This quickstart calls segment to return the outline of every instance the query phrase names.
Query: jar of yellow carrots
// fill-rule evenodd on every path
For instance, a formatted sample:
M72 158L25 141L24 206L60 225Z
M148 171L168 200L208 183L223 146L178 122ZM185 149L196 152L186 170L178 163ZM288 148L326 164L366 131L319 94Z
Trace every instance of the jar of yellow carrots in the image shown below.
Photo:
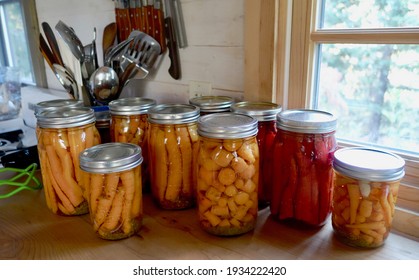
M111 140L113 142L132 143L140 146L142 150L143 163L142 164L142 173L143 187L145 191L150 191L149 178L148 149L147 141L148 127L149 127L147 119L148 117L147 113L149 109L156 105L156 101L152 99L140 97L128 97L111 101L108 105L111 118L111 124L110 128Z
M197 121L200 111L198 107L190 104L161 104L155 106L149 110L149 139L148 143L151 189L153 198L159 206L164 209L183 209L195 206L196 179L194 170L198 147Z
M46 110L37 114L37 132L38 150L45 196L48 208L54 213L62 215L79 215L88 213L88 205L86 197L86 186L83 182L79 165L79 155L85 149L101 143L100 136L95 126L95 118L93 109L85 107L80 108L68 108L57 110Z
M400 181L404 175L404 160L395 154L379 150L360 147L353 148L345 148L338 150L334 153L334 158L333 165L335 176L332 205L332 224L335 234L339 240L346 244L357 247L368 248L374 248L383 245L390 232L394 215Z
M94 230L101 238L109 240L114 240L126 238L131 236L138 232L141 227L143 215L142 193L141 170L141 164L143 160L141 153L141 149L138 145L127 143L105 143L87 149L82 152L80 156L80 166L82 170L83 179L88 187L86 191L90 210L90 215Z
M197 167L197 197L199 221L202 229L211 234L223 236L239 235L253 230L256 224L258 209L259 150L256 138L258 127L258 120L248 115L233 113L216 113L203 116L198 120L199 147Z

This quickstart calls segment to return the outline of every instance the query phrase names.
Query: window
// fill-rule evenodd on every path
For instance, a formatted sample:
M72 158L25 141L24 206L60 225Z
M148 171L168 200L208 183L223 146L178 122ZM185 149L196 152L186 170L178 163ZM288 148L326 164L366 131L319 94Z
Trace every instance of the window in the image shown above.
M11 66L16 66L20 68L21 79L23 84L45 86L46 81L44 64L38 48L38 37L39 31L34 0L0 0L0 65Z
M256 91L259 99L268 99L283 105L283 109L292 108L316 108L333 112L339 117L337 135L340 145L371 145L391 150L401 155L406 161L406 174L399 191L398 206L393 226L397 230L419 238L419 132L419 1L377 0L291 0L259 1L255 4L248 0L246 6L246 28L245 33L260 29L257 40L251 36L245 41L246 71L245 98L250 100ZM265 86L272 76L271 87Z

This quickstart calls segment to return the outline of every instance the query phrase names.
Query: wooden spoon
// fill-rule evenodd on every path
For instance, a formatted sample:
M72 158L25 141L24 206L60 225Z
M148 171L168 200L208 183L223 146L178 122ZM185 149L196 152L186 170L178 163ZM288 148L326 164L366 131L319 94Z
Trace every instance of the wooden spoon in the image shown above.
M105 57L105 54L111 47L114 44L117 33L117 26L115 22L113 22L105 26L103 33L102 47L103 51L103 57Z

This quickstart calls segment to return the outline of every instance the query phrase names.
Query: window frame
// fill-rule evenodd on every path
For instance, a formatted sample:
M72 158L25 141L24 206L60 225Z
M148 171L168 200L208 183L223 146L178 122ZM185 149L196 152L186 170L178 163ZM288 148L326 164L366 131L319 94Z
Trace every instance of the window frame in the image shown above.
M315 25L317 13L318 0L245 0L245 73L244 100L251 100L271 101L282 105L283 109L302 108L310 108L312 101L313 76L315 64L316 50L316 44L323 43L388 43L419 44L419 28L390 28L378 29L346 30L317 30ZM401 183L393 227L395 231L419 238L419 158L406 154L398 154L406 160L406 174ZM339 146L351 146L351 144L339 141Z
M37 15L36 4L35 0L6 0L3 2L19 2L20 4L26 31L26 36L28 44L29 54L31 61L32 66L32 70L34 77L34 82L36 86L47 88L47 80L45 68L45 63L43 58L39 50L39 35L40 33Z

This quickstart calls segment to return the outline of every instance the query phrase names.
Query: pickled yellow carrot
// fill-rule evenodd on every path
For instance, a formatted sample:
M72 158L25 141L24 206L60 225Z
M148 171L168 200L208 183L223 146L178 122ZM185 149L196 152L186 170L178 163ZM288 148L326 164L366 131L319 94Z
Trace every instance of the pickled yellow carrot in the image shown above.
M157 130L156 140L152 142L155 147L155 153L153 157L154 165L153 177L155 180L156 189L157 193L156 194L159 200L160 201L164 200L167 186L168 174L168 165L169 165L167 152L165 146L165 135L164 131L156 128Z
M140 167L136 167L134 170L134 178L136 178L136 180L134 180L134 192L135 190L133 197L132 208L131 213L132 217L138 217L142 212L142 180L138 179L142 177L142 172Z
M117 227L119 222L120 222L121 218L125 193L125 189L123 188L119 188L112 202L111 203L112 206L104 222L100 228L100 230L113 230Z
M359 186L355 184L348 184L347 187L348 192L349 196L350 204L350 224L354 224L355 222L357 212L360 200L360 193Z
M125 190L125 195L122 212L121 215L123 224L122 229L124 233L129 233L132 229L131 221L133 217L132 214L132 210L135 191L135 183L134 172L133 170L129 170L121 173L122 188Z

